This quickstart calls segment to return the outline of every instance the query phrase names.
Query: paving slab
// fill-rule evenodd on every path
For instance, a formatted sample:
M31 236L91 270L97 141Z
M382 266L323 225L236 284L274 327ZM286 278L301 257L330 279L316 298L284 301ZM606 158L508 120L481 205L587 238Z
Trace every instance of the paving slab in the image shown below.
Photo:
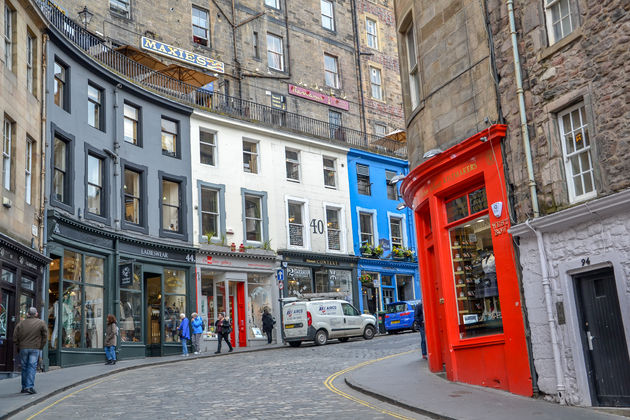
M514 420L618 420L624 417L600 412L590 408L564 406L539 399L523 397L502 391L448 381L430 372L426 360L422 360L418 351L379 361L349 372L345 377L346 383L353 389L432 418L440 419L471 420L507 419Z

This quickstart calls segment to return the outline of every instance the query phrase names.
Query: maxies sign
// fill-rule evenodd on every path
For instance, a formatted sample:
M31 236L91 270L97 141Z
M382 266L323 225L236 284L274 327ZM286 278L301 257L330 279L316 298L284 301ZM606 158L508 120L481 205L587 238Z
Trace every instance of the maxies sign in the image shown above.
M143 49L149 50L173 59L179 60L214 72L224 73L224 63L210 58L199 55L195 53L154 40L143 36L141 40L141 45Z

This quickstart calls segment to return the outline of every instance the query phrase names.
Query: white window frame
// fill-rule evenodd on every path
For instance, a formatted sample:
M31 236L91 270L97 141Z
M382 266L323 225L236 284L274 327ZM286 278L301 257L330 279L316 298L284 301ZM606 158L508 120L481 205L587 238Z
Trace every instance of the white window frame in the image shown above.
M202 8L192 4L191 11L191 27L193 38L193 43L201 45L208 46L209 42L209 31L210 15L208 10ZM205 27L195 23L197 18L195 15L195 11L205 14ZM195 32L195 28L197 28L205 33L205 36L198 36ZM201 42L196 42L195 37L205 41L205 43Z
M96 112L94 121L94 125L90 124L88 119L88 125L99 130L103 130L102 123L104 119L102 114L103 110L103 92L100 88L88 83L87 94L88 103L92 103ZM90 94L91 90L96 91L96 98ZM89 114L89 107L88 112Z
M216 224L217 230L214 235L211 239L219 239L221 234L221 192L219 189L210 187L205 185L200 185L199 198L199 213L200 217L199 221L200 225L199 226L200 234L205 236L207 234L203 229L203 214L209 214L216 217ZM214 213L208 210L203 210L203 190L212 191L216 196L216 205L217 211L218 212Z
M27 89L32 95L34 91L34 82L33 78L34 72L33 66L34 62L34 57L35 39L31 34L27 32L26 43L26 65Z
M212 130L205 129L201 127L199 129L199 142L200 152L199 157L201 165L217 167L217 158L218 158L217 154L218 150L217 145L217 132ZM212 164L201 162L201 150L202 144L212 148ZM202 140L201 132L212 135L212 143L207 142Z
M370 66L370 77L371 95L372 99L375 99L381 101L383 100L382 73L381 69L374 67Z
M374 126L374 133L376 136L383 137L387 134L387 126L384 124L379 123L375 123ZM379 130L379 128L382 128L382 130Z
M12 158L12 149L14 137L13 128L13 122L6 117L4 118L3 139L3 147L2 151L3 159L3 185L6 190L11 190L11 182Z
M549 45L552 45L564 38L575 30L577 26L574 18L572 7L576 7L572 0L545 0L545 6L546 20ZM564 18L568 19L570 28L568 32L564 33L562 26L562 22ZM563 16L561 12L562 4L567 4L568 14ZM556 21L553 20L553 11L557 9L560 19ZM557 38L555 28L558 23L560 26L560 37Z
M287 181L296 182L301 182L301 154L299 150L289 148L285 148L285 173ZM286 164L297 165L297 178L290 178L287 166ZM290 152L297 154L297 159L289 158L287 154Z
M286 240L287 248L292 249L311 250L311 238L309 222L310 218L309 213L309 200L304 198L291 196L285 196L285 216ZM298 204L302 205L303 235L303 246L291 245L290 238L289 208L289 203Z
M14 11L10 9L9 5L5 3L4 12L4 39L5 55L4 53L5 64L8 69L12 71L13 69L13 16Z
M330 0L320 0L321 12L321 21L322 27L331 31L335 31L334 7L334 3ZM325 5L328 5L330 9L330 15L326 14ZM330 22L330 27L325 24L325 22Z
M591 151L592 139L591 135L592 131L589 128L586 113L586 108L584 102L579 103L557 113L557 119L560 137L560 142L562 146L566 180L570 203L578 202L594 198L597 196L594 173L593 158ZM582 179L586 176L590 176L593 187L592 191L580 195L576 195L571 157L578 156L583 153L587 153L590 169L585 171L580 169L580 175ZM567 149L566 138L567 133L564 131L563 116L569 115L571 119L571 134L581 134L584 139L586 136L585 129L588 133L589 145L581 148L577 150L574 136L572 136L574 151L570 153ZM570 114L577 110L580 118L577 128ZM582 187L584 190L584 183L582 180Z
M280 8L279 0L265 0L265 5L273 8L278 9Z
M268 67L272 69L280 71L284 71L284 63L283 42L283 38L271 33L267 33L267 47ZM277 60L271 60L272 57L276 57L279 63L279 67L275 67L271 62ZM275 47L279 47L276 50Z
M357 224L359 247L363 244L362 238L361 214L370 214L372 219L372 235L373 241L372 246L377 246L380 239L377 226L377 210L373 209L369 209L360 207L356 207Z
M25 201L27 205L31 205L32 199L32 169L33 147L34 141L27 136L26 142L25 157Z
M326 252L332 253L345 254L347 245L346 228L345 212L345 208L343 205L335 203L324 202L322 203L323 207L324 220L325 228L325 236ZM339 211L339 225L340 235L339 239L340 245L340 250L335 250L328 248L329 241L328 234L328 230L327 209L333 209Z
M366 17L365 26L366 24L366 35L367 47L377 50L379 49L378 34L378 29L377 22L374 18Z
M134 105L127 103L123 103L123 133L124 141L130 144L139 145L139 141L140 135L139 133L140 129L140 108ZM135 133L136 137L130 142L125 134L125 121L132 121L135 127ZM130 116L126 113L127 108L132 108L136 113L135 119Z
M401 229L402 241L403 247L408 247L407 226L407 219L405 214L403 213L387 212L388 224L388 229L390 242L390 246L393 250L392 238L391 225L391 219L396 219L400 220L401 224Z
M130 16L130 0L110 0L109 5L109 9L115 13L123 16L129 18Z
M323 156L322 159L323 170L324 180L324 187L331 189L337 189L337 159L333 157L327 156ZM333 177L334 185L326 185L326 179L327 172L333 172ZM332 160L332 166L326 166L326 160Z
M419 106L420 102L420 87L418 62L417 57L415 33L413 25L412 21L404 34L407 53L407 69L409 86L411 111Z
M243 170L245 173L258 174L261 172L260 163L260 152L259 148L260 144L258 141L243 138L242 142L242 146L246 143L255 144L256 148L255 152L245 151L244 146L242 150L243 155L248 154L253 157L254 162L255 160L256 171L252 171L250 166L249 171L245 171L245 162L243 159Z
M339 68L338 57L334 56L330 54L324 53L324 66L325 82L326 86L337 89L340 87ZM334 65L334 68L329 68L327 64L329 62ZM332 84L328 83L330 78L332 78ZM332 75L329 78L328 75Z

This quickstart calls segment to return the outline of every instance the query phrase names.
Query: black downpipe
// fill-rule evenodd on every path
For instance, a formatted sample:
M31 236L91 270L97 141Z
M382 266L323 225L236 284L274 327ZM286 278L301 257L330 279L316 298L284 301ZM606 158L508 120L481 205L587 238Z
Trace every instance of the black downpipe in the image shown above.
M353 16L353 28L355 43L356 55L355 53L356 60L357 74L360 97L360 107L359 111L363 131L364 139L367 146L367 127L365 113L365 105L363 83L361 61L361 56L359 40L358 20L356 4L356 0L351 0L351 12Z

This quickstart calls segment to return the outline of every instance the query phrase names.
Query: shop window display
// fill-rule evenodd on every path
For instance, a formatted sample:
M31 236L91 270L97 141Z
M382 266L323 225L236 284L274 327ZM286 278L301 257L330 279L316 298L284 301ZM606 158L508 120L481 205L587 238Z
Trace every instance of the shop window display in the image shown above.
M141 307L141 284L140 280L142 274L140 265L133 265L133 274L131 283L124 286L120 291L120 300L119 323L121 342L142 342Z
M267 309L271 312L272 305L271 296L271 287L269 283L265 281L265 277L250 274L248 277L248 290L249 298L248 303L249 307L248 309L249 319L248 321L250 328L248 332L248 338L263 338L262 316L265 309Z
M81 305L81 289L80 285L69 283L64 281L64 286L62 302L62 346L68 348L75 348L81 346L81 320L82 316Z
M164 342L169 343L180 341L177 329L179 325L179 314L184 313L188 316L185 305L186 295L186 274L184 270L164 269L164 286L165 290L164 305Z
M58 325L57 321L59 314L59 279L60 257L53 257L49 265L49 297L48 320L48 332L49 338L48 342L49 348L53 349L57 348L58 340Z
M287 268L288 290L288 296L294 296L299 297L305 293L312 293L312 276L311 269L307 267L290 266Z
M104 333L103 326L104 322L103 315L103 288L90 286L85 286L85 303L84 307L85 315L84 332L85 330L85 348L103 348L103 343Z

